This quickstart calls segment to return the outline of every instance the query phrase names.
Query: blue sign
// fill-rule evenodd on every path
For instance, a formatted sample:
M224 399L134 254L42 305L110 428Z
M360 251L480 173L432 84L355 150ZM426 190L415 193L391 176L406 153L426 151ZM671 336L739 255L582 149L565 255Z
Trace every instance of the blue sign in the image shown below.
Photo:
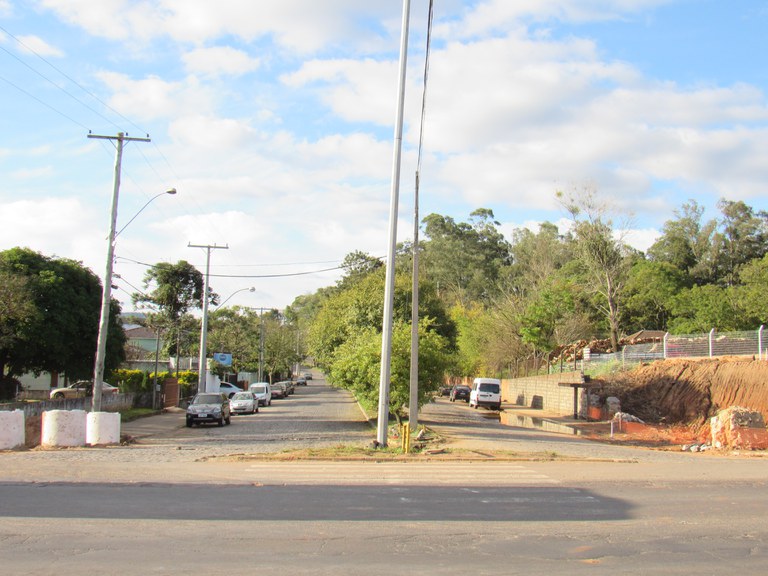
M232 355L227 353L213 353L213 360L222 365L227 366L231 366L232 362Z

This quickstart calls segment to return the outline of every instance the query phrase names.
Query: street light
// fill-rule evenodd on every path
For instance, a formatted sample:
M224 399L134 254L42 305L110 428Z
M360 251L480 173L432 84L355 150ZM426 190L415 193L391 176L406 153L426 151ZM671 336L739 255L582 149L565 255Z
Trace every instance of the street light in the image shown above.
M223 307L226 302L230 299L236 294L240 292L246 291L253 292L255 291L255 287L251 287L247 288L244 288L237 290L231 294L222 302L216 307L218 308Z
M177 189L173 188L153 197L129 221L119 232L115 233L115 228L117 220L119 188L119 168L122 149L119 146L116 164L116 174L113 192L106 268L103 286L100 321L94 370L94 378L92 404L92 411L97 412L101 411L102 386L109 317L113 271L114 249L117 235L125 229L147 205L157 198L166 194L175 194Z
M114 236L116 238L127 226L131 224L140 213L153 201L157 198L167 194L172 195L178 194L176 188L171 188L163 192L162 192L153 197L148 201L144 205Z

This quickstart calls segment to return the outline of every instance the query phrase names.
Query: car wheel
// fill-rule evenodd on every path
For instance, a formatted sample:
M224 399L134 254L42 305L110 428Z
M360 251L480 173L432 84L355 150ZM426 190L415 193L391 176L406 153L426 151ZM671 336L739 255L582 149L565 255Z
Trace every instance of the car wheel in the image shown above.
M53 397L53 399L60 400L64 399L65 397L63 393L56 393Z

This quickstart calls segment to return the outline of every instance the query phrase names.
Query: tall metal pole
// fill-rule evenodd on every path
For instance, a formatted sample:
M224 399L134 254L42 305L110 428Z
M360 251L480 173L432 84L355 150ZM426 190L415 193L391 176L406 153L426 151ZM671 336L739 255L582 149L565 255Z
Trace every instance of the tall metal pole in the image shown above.
M111 301L111 289L112 285L114 252L121 171L122 154L125 141L140 141L149 142L150 138L127 138L124 133L120 132L115 136L100 136L89 134L87 138L117 140L110 223L108 238L107 259L103 286L100 319L94 368L92 406L92 411L97 412L101 411L102 393L102 387Z
M419 253L419 174L417 171L416 176L414 211L414 227L412 279L411 342L409 406L409 427L414 432L418 425L418 380L419 358Z
M263 368L264 360L264 333L263 312L264 308L259 308L260 313L259 317L260 321L260 329L259 352L259 381L264 382Z
M188 247L192 247L205 248L207 252L206 267L206 272L204 278L204 283L202 303L202 315L200 341L198 381L198 393L206 392L205 387L207 372L207 352L206 348L207 344L207 331L209 292L210 258L212 249L228 249L228 246L208 245L193 245L189 242Z
M377 433L377 441L380 446L387 446L387 436L389 412L389 398L391 370L391 357L396 243L402 139L403 117L410 5L410 0L404 0L403 5L398 94L395 130L389 220L389 236L384 303L379 394Z

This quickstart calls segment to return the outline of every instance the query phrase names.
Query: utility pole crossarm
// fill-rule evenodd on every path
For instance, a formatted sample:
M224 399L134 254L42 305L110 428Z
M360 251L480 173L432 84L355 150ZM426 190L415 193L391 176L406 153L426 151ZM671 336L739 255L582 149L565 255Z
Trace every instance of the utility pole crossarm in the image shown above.
M88 133L87 137L92 139L119 140L126 142L134 141L145 142L151 142L151 140L148 136L146 137L130 137L126 134L120 133L119 132L117 136L101 135L92 134Z

